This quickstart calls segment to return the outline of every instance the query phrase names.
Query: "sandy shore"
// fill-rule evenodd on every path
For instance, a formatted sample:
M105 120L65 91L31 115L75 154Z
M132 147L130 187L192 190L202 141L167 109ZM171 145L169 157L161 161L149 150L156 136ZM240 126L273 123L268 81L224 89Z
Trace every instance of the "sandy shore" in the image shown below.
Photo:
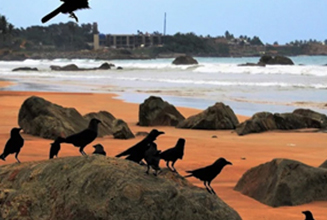
M193 169L208 165L220 157L224 157L233 163L233 166L226 167L218 177L213 181L212 185L219 197L236 210L244 220L264 219L269 220L284 219L293 220L304 219L301 210L312 210L316 219L326 219L327 214L326 210L327 202L316 202L304 205L293 207L271 208L241 194L233 190L233 188L246 170L275 158L288 158L298 160L312 166L319 166L327 157L327 137L324 133L270 132L245 136L241 137L230 131L209 131L177 129L170 127L157 127L157 129L165 131L166 134L157 139L158 149L164 150L173 146L179 137L186 138L185 156L183 161L178 161L175 166L183 176L186 170ZM83 114L93 111L106 110L113 114L116 118L120 118L126 121L134 133L141 131L150 131L152 127L137 127L139 105L127 103L113 98L114 94L95 94L18 92L3 91L0 94L0 137L0 152L9 137L10 128L17 126L19 108L25 99L33 95L40 96L50 101L66 107L74 107ZM23 134L26 143L22 149L19 157L22 162L36 160L47 160L51 141ZM98 138L93 143L101 143L109 156L113 156L134 144L144 137L128 140L116 140L108 136L103 138ZM60 157L80 155L78 149L69 145L63 144L59 155ZM200 112L200 110L177 107L180 112L186 117ZM6 162L0 161L1 165L15 162L13 155L9 155ZM188 179L199 187L203 187L202 183L195 178ZM85 150L89 155L94 149L89 146ZM238 116L241 122L247 117ZM211 138L216 134L218 138ZM6 86L5 81L1 86ZM165 166L163 161L160 166Z

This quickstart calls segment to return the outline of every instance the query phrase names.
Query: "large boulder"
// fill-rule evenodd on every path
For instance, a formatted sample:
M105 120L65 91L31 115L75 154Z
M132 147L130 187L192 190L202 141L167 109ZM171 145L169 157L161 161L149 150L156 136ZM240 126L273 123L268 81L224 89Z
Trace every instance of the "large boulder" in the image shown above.
M283 114L277 113L273 114L268 112L260 112L255 114L249 119L240 124L236 126L236 131L238 135L244 135L252 133L258 133L266 131L275 130L277 129L282 130L287 130L309 128L322 128L326 127L327 121L325 115L315 112L311 110L303 109L298 109L290 113L281 113Z
M327 170L327 160L326 160L318 167L322 168L326 168Z
M32 96L24 101L19 111L18 120L19 127L22 127L25 133L41 137L43 138L54 139L59 136L66 137L70 135L81 131L88 127L89 121L93 118L97 118L103 122L99 125L99 130L98 137L100 137L113 134L115 116L105 111L101 111L97 113L90 113L84 116L83 116L74 108L65 108L59 105L50 102L40 97ZM133 137L134 135L130 132Z
M170 172L166 169L157 176L145 174L145 167L136 164L127 160L105 157L101 155L90 155L92 156L62 158L38 162L6 165L0 167L0 219L54 219L87 220L95 219L100 220L116 219L120 220L129 219L146 220L150 219L171 220L227 220L242 220L238 213L221 200L218 196L209 194L206 190L191 185L187 180L175 173Z
M269 55L263 55L260 59L258 63L258 64L273 65L294 65L293 61L289 58L284 56L280 56L280 55L273 57Z
M216 103L216 104L210 107L204 111L196 115L190 117L180 122L177 126L178 128L197 129L213 130L226 129L235 129L235 128L239 122L235 114L232 109L228 106L222 103Z
M176 57L174 61L172 63L176 65L191 65L198 64L197 60L190 56L184 55Z
M285 206L293 206L307 203L315 201L327 201L327 169L312 167L297 161L286 159L273 159L272 161L262 164L247 171L238 182L234 189L267 205L274 207Z
M185 119L183 115L172 105L167 102L162 100L160 97L151 96L143 102L139 107L139 120L138 125L143 126L175 126L181 121Z

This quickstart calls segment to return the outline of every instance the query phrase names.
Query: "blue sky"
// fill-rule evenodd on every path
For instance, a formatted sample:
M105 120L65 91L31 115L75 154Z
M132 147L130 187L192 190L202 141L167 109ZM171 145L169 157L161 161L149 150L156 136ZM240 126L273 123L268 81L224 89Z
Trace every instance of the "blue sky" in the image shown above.
M135 33L139 30L151 33L155 31L163 32L163 27L164 13L167 12L167 34L193 32L198 35L209 35L214 36L223 35L227 30L235 36L246 35L250 37L257 36L265 43L272 43L276 41L281 44L295 40L304 40L315 39L321 41L327 39L327 0L272 0L268 1L262 0L182 0L122 0L118 1L112 0L89 0L92 10L79 10L75 14L79 17L80 23L90 23L97 22L101 33L110 34L131 34ZM0 0L0 14L4 14L15 27L26 27L34 25L42 25L41 18L46 14L57 7L62 3L58 0ZM73 21L66 15L61 14L46 24Z

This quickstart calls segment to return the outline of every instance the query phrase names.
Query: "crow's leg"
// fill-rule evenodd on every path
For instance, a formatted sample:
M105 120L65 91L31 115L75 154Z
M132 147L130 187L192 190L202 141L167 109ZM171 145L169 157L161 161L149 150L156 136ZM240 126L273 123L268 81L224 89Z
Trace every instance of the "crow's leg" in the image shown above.
M178 173L177 172L174 166L174 165L176 161L176 160L172 162L172 165L171 165L174 170L172 171L174 172Z
M74 13L75 12L70 12L70 16L68 17L73 18L77 21L75 22L78 22L78 18L77 17Z
M87 154L84 152L84 148L85 146L82 147L81 146L79 152L80 150L80 152L83 156Z
M151 166L147 165L147 169L145 173L148 174L149 174L150 167Z
M208 181L208 187L210 187L212 194L213 194L217 195L216 194L214 190L211 186L210 183L211 185L211 181Z
M168 162L167 160L166 165L170 171L173 171L169 165L169 160Z
M15 156L16 159L18 163L21 163L18 158L18 155L20 151L18 151Z
M204 185L209 193L212 194L211 190L207 187L206 183L208 182L204 181Z

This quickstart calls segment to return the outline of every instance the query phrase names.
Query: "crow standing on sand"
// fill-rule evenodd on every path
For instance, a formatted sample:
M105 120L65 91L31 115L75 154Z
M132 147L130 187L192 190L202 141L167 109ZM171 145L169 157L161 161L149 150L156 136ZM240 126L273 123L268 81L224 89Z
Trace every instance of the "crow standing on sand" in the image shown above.
M11 132L10 137L5 146L3 152L0 156L1 159L5 161L5 158L10 154L16 153L15 157L18 163L20 163L19 158L18 160L18 155L20 151L24 144L24 139L21 137L20 132L23 129L21 128L12 128Z
M54 142L49 145L51 145L50 149L49 158L50 159L54 158L55 155L58 159L58 154L60 150L61 147L60 144L61 143L64 141L64 138L60 137L58 137Z
M74 18L78 23L78 19L77 17L74 13L74 11L80 9L84 9L89 8L88 0L60 0L64 2L63 4L53 11L47 15L42 18L42 23L45 23L60 13L64 13L64 14L68 13L71 15L68 17Z
M94 154L98 154L106 156L106 151L105 153L104 148L101 144L97 144L93 146L95 149L96 150L92 153Z
M208 192L212 194L216 194L212 187L210 186L211 182L221 171L227 164L232 165L232 163L228 161L224 158L220 158L213 163L213 164L206 167L197 169L192 171L185 171L188 173L192 173L189 175L184 177L187 177L185 178L193 176L203 181L204 181L204 185L208 191Z
M160 151L157 150L157 145L153 142L149 144L149 146L148 151L147 149L144 155L144 158L147 164L147 169L146 173L149 174L150 165L155 171L154 175L157 176L157 172L160 170L161 170L159 166L160 158Z
M303 211L302 213L304 214L306 218L304 219L307 220L314 220L312 213L309 211Z
M185 139L181 138L179 138L175 146L176 147L171 148L166 150L160 154L160 158L166 161L167 162L166 164L169 169L173 172L177 172L174 166L175 162L179 159L183 159L185 142ZM169 163L171 160L172 164L171 163L172 168L170 168Z
M72 144L76 147L78 147L81 149L79 150L82 155L86 155L86 154L83 150L86 146L94 140L95 140L98 134L98 124L102 122L101 121L97 119L94 118L90 120L88 128L80 132L67 137L68 138L64 138L59 142L62 143L68 143Z
M116 157L127 156L126 159L133 161L137 163L140 163L144 157L144 155L146 151L150 147L149 144L156 140L156 138L160 135L165 133L157 130L158 129L153 129L144 139L128 149L121 153L117 155L116 156Z

